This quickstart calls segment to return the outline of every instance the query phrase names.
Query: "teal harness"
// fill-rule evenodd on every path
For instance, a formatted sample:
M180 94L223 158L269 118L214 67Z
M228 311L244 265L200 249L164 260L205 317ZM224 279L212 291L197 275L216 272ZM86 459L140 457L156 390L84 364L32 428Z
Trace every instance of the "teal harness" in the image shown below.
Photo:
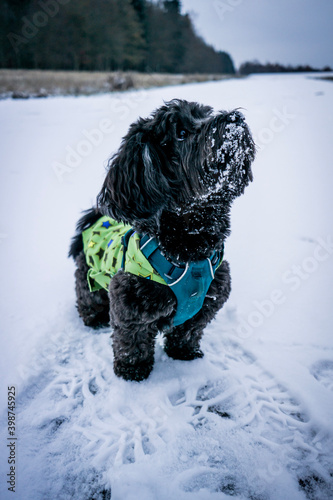
M138 234L134 229L129 226L105 216L99 219L95 224L82 232L83 244L87 264L89 268L87 278L90 291L93 292L102 288L108 290L110 280L120 269L146 279L150 279L170 287L176 298L177 304L176 314L173 319L173 326L180 325L197 314L202 307L210 285L214 278L216 271L223 259L223 251L215 251L210 258L195 262L183 263L177 263L167 259L163 254L156 238Z
M173 326L179 326L199 312L202 307L205 298L216 271L223 259L223 251L215 251L210 258L200 261L181 264L172 262L165 257L160 249L156 238L145 235L140 239L140 250L154 269L164 280L171 289L176 297L177 301L177 307L176 314L173 319ZM125 235L124 240L128 239L131 235L131 230Z

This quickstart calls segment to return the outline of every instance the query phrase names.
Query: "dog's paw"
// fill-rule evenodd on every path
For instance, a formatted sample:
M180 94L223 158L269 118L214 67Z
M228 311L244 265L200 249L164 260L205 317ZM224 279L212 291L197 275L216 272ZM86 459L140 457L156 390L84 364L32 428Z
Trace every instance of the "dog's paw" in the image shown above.
M119 377L125 380L130 381L134 381L139 382L147 379L151 372L153 367L153 362L147 360L136 363L130 363L127 361L114 359L114 373Z
M189 349L186 347L182 347L178 348L174 346L170 347L166 344L165 348L164 348L167 355L172 358L176 360L180 360L189 361L200 358L204 358L204 353L199 348L195 349Z

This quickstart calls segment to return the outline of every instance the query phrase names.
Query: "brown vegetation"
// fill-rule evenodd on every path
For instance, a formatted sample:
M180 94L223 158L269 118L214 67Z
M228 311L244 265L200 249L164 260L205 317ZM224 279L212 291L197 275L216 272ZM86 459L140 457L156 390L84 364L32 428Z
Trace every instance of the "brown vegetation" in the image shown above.
M230 77L230 75L186 74L149 73L129 72L94 72L34 70L0 70L0 95L2 98L11 97L17 98L40 97L63 95L88 95L133 89L157 87L169 85L175 85L196 82L219 80Z

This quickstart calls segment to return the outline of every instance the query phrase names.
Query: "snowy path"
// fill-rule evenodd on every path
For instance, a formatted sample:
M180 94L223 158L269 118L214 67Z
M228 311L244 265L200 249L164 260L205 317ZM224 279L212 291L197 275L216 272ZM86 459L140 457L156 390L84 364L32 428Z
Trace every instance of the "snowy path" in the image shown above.
M1 176L3 214L10 212L0 227L0 251L3 263L1 297L1 366L0 499L17 498L28 500L109 500L128 500L208 500L233 498L255 500L330 500L333 496L333 327L332 298L333 254L331 137L333 128L333 84L302 75L284 75L168 88L110 96L1 103L0 127L4 164ZM232 215L232 234L226 245L226 258L231 262L233 293L225 308L206 330L203 342L204 359L181 363L170 359L163 352L161 338L157 339L154 370L148 380L140 384L121 381L113 375L109 329L97 333L83 326L76 314L73 286L73 265L65 256L79 211L91 205L103 179L105 159L116 149L130 122L174 96L209 103L216 109L242 107L260 147L254 167L255 182L235 204ZM17 387L17 494L7 491L6 476L9 470L5 405L8 385ZM67 168L60 174L59 163Z

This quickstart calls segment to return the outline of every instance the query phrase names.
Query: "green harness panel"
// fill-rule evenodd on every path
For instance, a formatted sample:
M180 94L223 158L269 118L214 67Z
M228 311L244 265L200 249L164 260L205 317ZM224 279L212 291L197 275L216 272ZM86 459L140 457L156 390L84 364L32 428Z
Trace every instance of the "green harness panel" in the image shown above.
M88 275L88 280L89 288L91 292L101 289L108 290L109 284L112 277L122 268L124 251L124 247L122 239L125 234L131 229L131 226L116 221L107 216L103 216L96 223L82 233L84 250L87 264L89 268ZM167 285L167 284L153 268L140 250L140 236L135 232L129 240L127 250L125 254L124 271Z

